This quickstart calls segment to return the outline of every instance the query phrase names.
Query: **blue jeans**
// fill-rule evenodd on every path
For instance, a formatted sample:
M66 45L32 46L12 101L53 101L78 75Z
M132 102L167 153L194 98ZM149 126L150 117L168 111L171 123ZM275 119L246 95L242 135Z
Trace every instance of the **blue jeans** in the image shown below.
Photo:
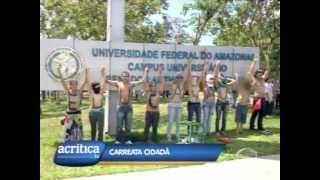
M216 132L223 131L226 129L226 122L228 109L228 105L229 105L228 101L224 102L223 102L219 100L218 100L216 104ZM220 124L220 121L222 115L222 125L221 129L219 128Z
M178 123L180 122L182 109L182 104L180 103L169 103L168 106L168 119L167 134L167 138L170 139L171 139L171 133L173 121L176 121L176 136L178 142L180 140L179 135L179 127Z
M211 118L213 115L214 111L213 111L215 103L213 102L204 102L203 105L203 119L204 133L206 134L210 133L211 127Z
M99 141L103 141L104 121L104 109L102 108L97 108L99 109L92 108L89 113L89 116L91 128L91 140L94 141L96 140L97 128L98 126L98 139Z
M130 104L126 105L121 105L123 104L119 105L118 104L117 111L117 123L116 140L119 141L120 141L121 134L123 126L123 121L125 125L125 141L127 141L131 139L131 131L132 113L132 107Z

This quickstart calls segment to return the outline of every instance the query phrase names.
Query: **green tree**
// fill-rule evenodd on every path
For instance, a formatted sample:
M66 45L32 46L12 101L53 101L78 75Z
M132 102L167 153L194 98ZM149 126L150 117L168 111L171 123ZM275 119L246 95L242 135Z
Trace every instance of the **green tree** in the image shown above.
M213 43L217 45L224 46L252 46L259 47L260 51L261 66L265 68L268 66L270 66L273 77L278 77L280 68L280 1L276 0L243 0L241 1L237 1L230 3L231 7L229 11L233 13L229 18L225 18L219 25L220 26L220 30L216 38Z
M106 9L105 0L48 0L41 3L45 12L42 18L43 22L40 26L40 31L43 36L49 38L67 38L68 36L72 36L78 39L85 40L106 40Z
M70 36L83 40L106 40L106 24L107 18L106 0L48 0L40 2L41 9L40 18L40 29L41 37L52 38L57 38L64 39ZM125 9L125 25L124 29L126 37L125 36L125 41L130 42L164 43L166 43L166 33L163 24L157 23L153 24L150 20L150 15L161 13L161 9L168 9L168 4L166 0L126 0Z
M187 20L180 18L172 17L165 15L163 17L166 35L165 39L166 37L167 42L172 43L180 44L187 43L192 43L192 37L187 33L186 28L188 27Z
M166 0L158 1L160 0L126 0L125 9L125 36L126 34L125 40L126 42L151 43L166 43L166 33L165 28L163 24L157 23L153 24L150 19L150 15L161 14L162 10L168 8L168 4Z
M228 17L229 15L225 8L228 2L228 0L197 0L193 3L184 4L183 10L183 14L186 15L190 13L191 20L190 18L190 24L193 28L193 30L195 34L192 39L193 45L198 45L200 41L202 36L206 34L211 30L215 28L215 25L218 20L219 22L221 18Z

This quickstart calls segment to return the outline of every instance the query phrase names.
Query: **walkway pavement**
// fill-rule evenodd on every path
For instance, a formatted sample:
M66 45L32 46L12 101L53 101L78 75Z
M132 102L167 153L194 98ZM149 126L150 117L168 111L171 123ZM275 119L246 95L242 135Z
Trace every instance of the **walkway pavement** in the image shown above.
M71 180L117 180L121 179L140 180L151 180L158 179L167 180L173 178L177 180L188 179L193 179L195 180L203 177L212 179L223 180L233 180L231 179L240 180L280 180L280 155L273 155L264 157L243 159L229 161L208 163L202 165L198 165L183 167L163 169L151 171L139 172L135 172L123 174L108 175L76 178L68 179Z

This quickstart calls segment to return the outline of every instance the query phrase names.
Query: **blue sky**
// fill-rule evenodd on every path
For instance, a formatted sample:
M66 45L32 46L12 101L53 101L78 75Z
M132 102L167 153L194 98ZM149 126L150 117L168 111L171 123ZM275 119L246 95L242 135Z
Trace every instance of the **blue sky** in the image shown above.
M167 14L171 17L178 17L184 19L190 19L190 15L184 16L181 14L184 2L185 3L192 3L195 1L193 0L167 0L168 4L169 2L169 6L168 10L164 11ZM202 36L201 40L199 44L200 45L212 45L213 36L211 35L205 35L207 36ZM154 22L162 22L162 16L160 15L153 15L149 18ZM190 34L193 35L194 33L191 26L185 30Z

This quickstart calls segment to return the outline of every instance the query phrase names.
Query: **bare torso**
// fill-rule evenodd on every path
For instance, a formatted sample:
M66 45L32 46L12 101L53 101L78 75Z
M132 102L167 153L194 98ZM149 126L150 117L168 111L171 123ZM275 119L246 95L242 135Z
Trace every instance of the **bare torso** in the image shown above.
M184 93L183 87L182 85L174 84L173 83L171 90L171 94L169 100L170 103L180 103L182 102L182 98Z
M223 84L220 82L217 89L217 96L218 100L223 101L227 101L228 99L228 85L224 84Z
M204 95L204 101L210 102L214 102L215 100L214 87L210 87L206 86L205 88Z
M188 89L189 91L189 101L192 102L200 102L199 93L200 93L200 89L199 84L195 84L197 85L190 85Z
M238 89L239 95L237 99L237 103L239 103L241 105L249 105L250 101L250 92L248 91L239 89L239 91Z
M99 108L103 106L103 95L101 94L94 94L93 93L92 98L91 104L92 108Z
M149 93L147 93L147 106L146 110L149 111L154 112L159 111L159 109L160 97L158 93L153 94Z
M256 80L254 86L255 96L261 98L265 96L265 89L264 85L265 81L263 80Z
M130 83L126 84L122 82L120 82L118 83L119 95L119 103L126 104L130 103L130 98L129 98L131 94L133 86Z
M73 93L69 92L68 93L68 110L71 112L75 111L79 111L80 109L80 96L81 92L79 91L77 91Z

